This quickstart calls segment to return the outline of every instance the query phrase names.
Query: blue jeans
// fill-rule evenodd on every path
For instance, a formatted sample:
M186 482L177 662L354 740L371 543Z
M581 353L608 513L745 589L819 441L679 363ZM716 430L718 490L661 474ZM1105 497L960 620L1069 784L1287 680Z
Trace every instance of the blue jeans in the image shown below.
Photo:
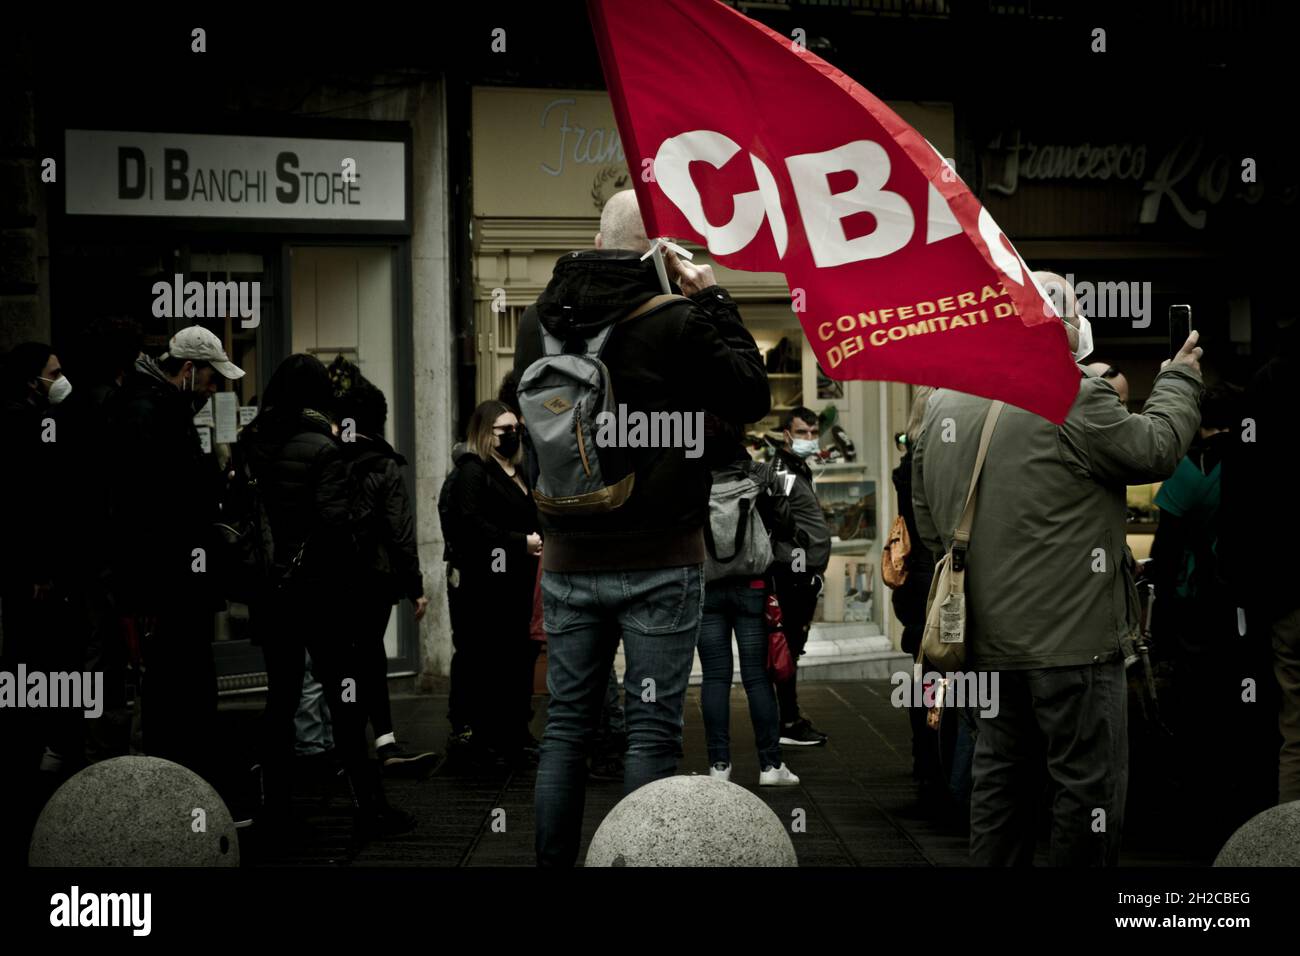
M326 752L334 747L331 718L323 687L312 674L310 654L304 651L305 665L302 694L295 720L296 741L295 752L297 756L305 756Z
M698 645L703 675L701 698L710 764L731 762L729 739L729 701L733 672L731 637L734 628L740 659L742 682L747 696L761 768L780 765L782 761L779 743L779 714L775 693L767 672L768 637L764 618L766 589L753 587L748 579L734 578L709 583L706 588L704 611Z
M573 866L577 859L584 807L588 755L598 727L612 663L621 637L625 655L625 715L628 744L625 760L624 795L650 782L675 774L681 751L683 706L700 625L704 593L702 564L651 570L595 572L544 572L542 578L543 611L548 641L548 689L550 698L536 784L537 858L541 866Z

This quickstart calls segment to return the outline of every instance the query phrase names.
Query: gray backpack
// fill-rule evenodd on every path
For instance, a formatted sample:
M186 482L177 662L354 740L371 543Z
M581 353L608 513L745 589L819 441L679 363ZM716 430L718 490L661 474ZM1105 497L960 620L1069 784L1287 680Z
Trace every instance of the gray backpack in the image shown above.
M716 473L710 494L709 521L704 528L707 551L704 570L706 582L735 577L759 577L764 575L773 559L773 552L768 532L757 509L758 496L763 493L763 486L749 474L737 475L729 471L721 481Z
M635 477L627 448L597 446L598 418L602 413L618 415L608 370L600 357L615 325L646 314L659 307L686 297L658 294L623 318L602 328L585 342L585 352L564 352L565 343L550 333L539 320L544 355L529 365L518 382L518 402L531 440L537 474L533 495L539 511L556 515L587 515L615 510L631 496Z

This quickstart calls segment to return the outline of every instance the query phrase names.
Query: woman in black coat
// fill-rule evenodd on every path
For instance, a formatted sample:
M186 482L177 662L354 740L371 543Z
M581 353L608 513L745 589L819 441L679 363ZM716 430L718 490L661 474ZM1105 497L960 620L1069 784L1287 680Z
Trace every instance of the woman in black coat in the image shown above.
M355 495L353 506L360 562L356 625L356 637L362 669L360 678L365 709L375 736L375 751L384 772L419 774L429 771L438 759L433 752L408 752L401 749L395 735L388 690L388 656L383 642L394 605L406 597L414 605L416 622L422 618L428 605L419 561L414 515L402 472L407 460L384 439L388 405L383 392L360 373L356 366L340 356L329 368L335 396L335 413L341 428L342 447L349 464Z
M295 737L294 718L300 701L306 652L310 653L314 674L326 691L338 753L351 784L356 807L356 839L407 831L415 824L412 817L387 805L368 751L364 730L367 715L357 690L359 667L350 625L359 595L359 574L347 464L328 413L333 397L327 369L313 356L296 353L282 363L267 386L262 411L242 432L239 446L260 491L274 542L275 580L266 597L252 609L252 623L261 641L268 677L264 748L265 818L273 828L287 823Z
M472 743L509 757L536 744L528 730L535 646L529 634L535 580L542 545L537 512L523 466L519 418L501 401L487 401L477 407L469 422L466 452L458 458L454 502L454 586L449 586L454 646L451 679L451 718L457 743Z

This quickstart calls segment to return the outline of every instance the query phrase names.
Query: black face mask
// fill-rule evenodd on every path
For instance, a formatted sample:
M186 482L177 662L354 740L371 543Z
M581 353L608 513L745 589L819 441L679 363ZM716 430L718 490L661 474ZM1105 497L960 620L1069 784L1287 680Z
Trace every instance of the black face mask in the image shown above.
M510 460L520 448L520 437L518 432L508 432L499 436L499 443L496 451L503 459Z

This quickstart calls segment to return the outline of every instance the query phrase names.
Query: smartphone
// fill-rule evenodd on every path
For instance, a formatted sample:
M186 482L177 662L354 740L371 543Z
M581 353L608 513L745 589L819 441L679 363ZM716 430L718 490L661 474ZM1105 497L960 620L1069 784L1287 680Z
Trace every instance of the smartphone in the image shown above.
M1174 357L1182 348L1191 332L1191 306L1184 304L1170 305L1169 314L1169 354L1170 358Z

